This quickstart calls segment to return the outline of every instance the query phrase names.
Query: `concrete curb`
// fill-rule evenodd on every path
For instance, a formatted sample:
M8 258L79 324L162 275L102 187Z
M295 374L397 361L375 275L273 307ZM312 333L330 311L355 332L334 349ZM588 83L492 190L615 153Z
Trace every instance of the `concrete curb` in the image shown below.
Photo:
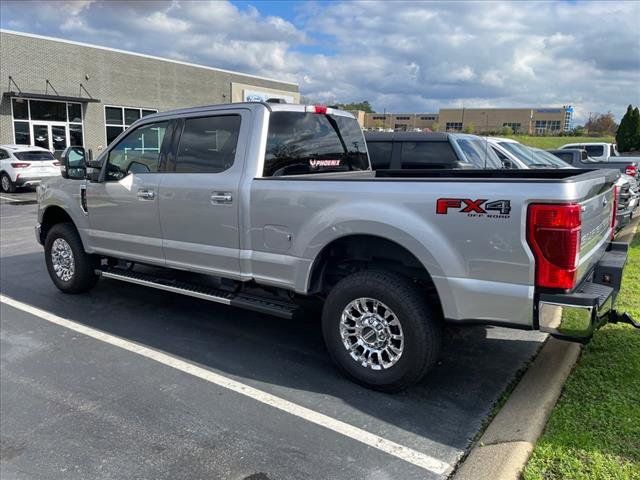
M453 480L518 480L538 438L542 433L560 394L566 380L579 356L581 349L581 344L565 342L550 337L547 341L502 408L490 424L467 458L460 466L454 476Z

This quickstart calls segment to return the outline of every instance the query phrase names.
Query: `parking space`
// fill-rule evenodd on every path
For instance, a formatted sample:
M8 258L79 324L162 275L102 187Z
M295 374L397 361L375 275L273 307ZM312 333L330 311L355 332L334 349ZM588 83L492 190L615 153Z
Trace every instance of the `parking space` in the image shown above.
M15 205L36 204L36 188L25 188L23 189L19 189L13 193L8 193L0 192L0 204L11 204Z
M449 329L441 361L420 385L395 396L366 390L344 379L333 367L323 346L317 317L292 322L128 284L104 280L90 294L74 296L59 294L47 276L41 248L34 239L35 205L2 204L1 208L0 277L2 294L70 322L58 324L31 310L2 305L2 418L1 423L2 477L121 478L124 471L131 478L242 478L261 479L316 478L445 478L479 431L500 394L541 345L541 334L487 327ZM79 331L87 327L101 335L87 335ZM127 347L140 345L137 354Z

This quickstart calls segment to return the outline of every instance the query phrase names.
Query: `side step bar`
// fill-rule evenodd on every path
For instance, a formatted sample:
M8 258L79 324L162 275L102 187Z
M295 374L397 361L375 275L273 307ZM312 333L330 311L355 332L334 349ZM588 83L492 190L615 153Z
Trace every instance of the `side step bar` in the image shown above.
M152 275L115 268L97 269L96 273L103 277L150 287L175 293L181 294L236 307L276 316L287 319L292 319L298 306L294 304L241 293L237 294L206 286L156 277Z

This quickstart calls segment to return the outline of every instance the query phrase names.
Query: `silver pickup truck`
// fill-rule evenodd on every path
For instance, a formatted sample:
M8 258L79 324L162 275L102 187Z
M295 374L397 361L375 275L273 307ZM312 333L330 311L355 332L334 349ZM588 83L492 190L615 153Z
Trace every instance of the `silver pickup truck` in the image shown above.
M356 381L373 388L394 392L420 380L439 355L443 322L487 324L548 331L563 338L585 340L602 322L630 320L612 309L627 256L627 245L612 242L616 171L451 170L371 171L362 131L351 114L322 106L246 103L184 109L144 117L124 132L95 161L81 148L70 147L62 156L62 178L44 183L38 192L37 240L44 246L47 269L55 285L65 293L86 292L102 277L141 285L288 318L303 318L314 303L322 307L322 329L328 352L343 372Z

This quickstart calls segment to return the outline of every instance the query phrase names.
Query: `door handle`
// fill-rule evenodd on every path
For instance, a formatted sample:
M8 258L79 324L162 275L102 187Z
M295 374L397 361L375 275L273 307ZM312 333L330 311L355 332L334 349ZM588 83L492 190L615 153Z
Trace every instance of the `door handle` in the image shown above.
M211 195L211 202L214 204L231 204L232 202L232 194L229 192L216 192Z
M144 189L140 189L137 193L137 197L142 200L153 200L155 196L155 192L151 190Z

